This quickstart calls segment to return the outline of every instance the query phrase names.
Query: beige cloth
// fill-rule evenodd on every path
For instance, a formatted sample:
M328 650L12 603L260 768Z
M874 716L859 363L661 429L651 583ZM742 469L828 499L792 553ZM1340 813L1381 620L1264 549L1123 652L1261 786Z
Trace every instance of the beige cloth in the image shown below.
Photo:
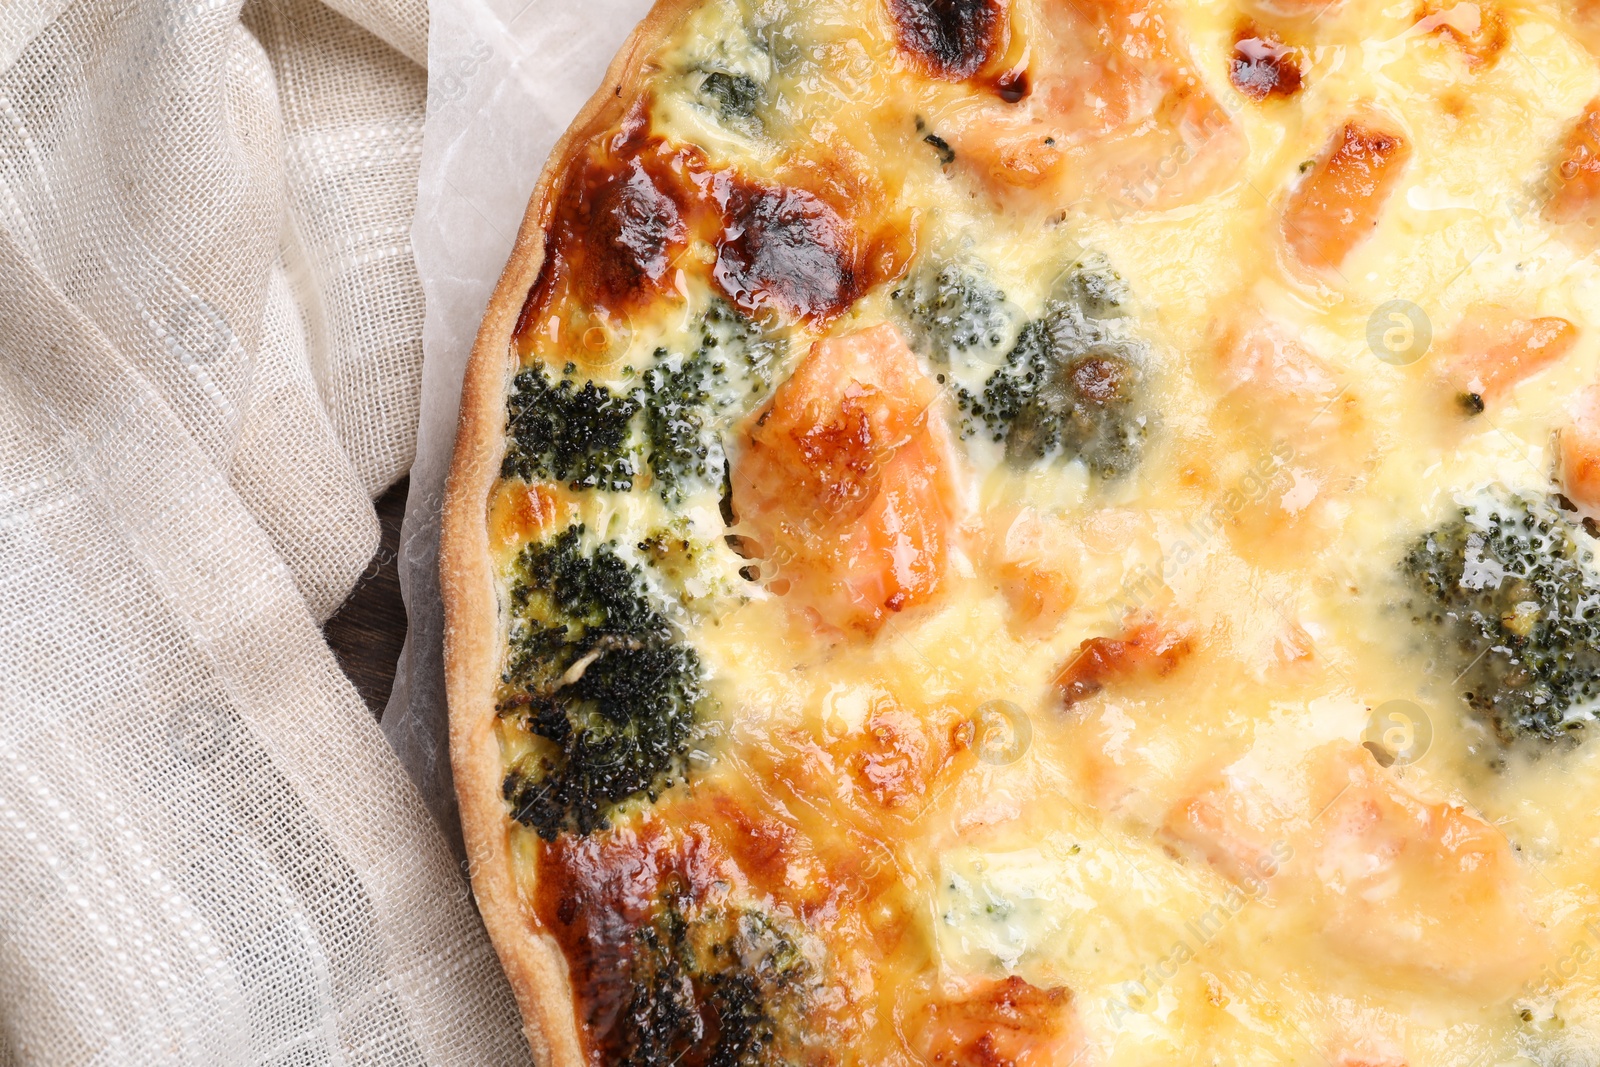
M317 630L366 564L377 538L370 498L408 468L413 450L421 365L422 296L408 238L421 149L427 36L421 0L221 0L0 0L0 1064L505 1064L527 1061L510 996L442 836Z

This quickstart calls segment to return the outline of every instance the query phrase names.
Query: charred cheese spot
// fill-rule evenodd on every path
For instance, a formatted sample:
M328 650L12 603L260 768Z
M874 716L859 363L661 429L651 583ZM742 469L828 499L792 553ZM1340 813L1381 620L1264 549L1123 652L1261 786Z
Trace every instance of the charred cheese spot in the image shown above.
M635 948L635 934L653 916L664 882L670 880L697 905L715 902L719 886L730 884L738 873L717 853L704 831L692 828L681 835L654 823L648 823L592 837L564 835L544 846L541 858L543 871L534 908L541 926L561 942L579 1001L579 1013L592 1021L615 1019L631 992L628 974Z
M805 929L750 900L739 872L702 826L672 831L656 823L591 839L562 838L546 848L544 863L553 884L543 887L538 904L540 921L564 947L580 1017L586 1019L588 1060L597 1067L655 1067L663 1063L734 1063L765 1067L800 1061L829 1038L808 1019L824 981L819 964L807 950Z
M901 47L925 65L935 76L956 80L970 78L987 63L998 45L1003 23L1004 8L1000 0L889 0L889 8L894 19Z
M621 131L597 139L574 159L564 177L550 220L545 262L524 310L521 331L556 304L567 300L582 306L622 312L670 289L670 267L690 237L682 179L686 158L646 135L642 118L636 116Z
M662 188L657 178L649 172L639 158L628 161L619 174L596 191L591 227L600 249L600 283L608 293L621 294L649 285L659 287L667 275L669 253L681 247L688 233L676 202Z
M701 151L692 146L673 146L645 132L645 116L636 114L616 133L596 140L568 169L550 221L546 260L526 303L517 333L560 351L576 342L596 350L583 356L605 355L612 345L613 316L625 316L654 301L679 299L681 271L705 277L745 314L825 323L839 316L870 285L903 272L909 253L893 220L872 218L864 231L857 221L873 209L872 184L835 158L800 168L799 175L852 200L850 211L841 211L828 197L801 187L757 180L733 168L714 169ZM711 249L709 270L701 256L685 254L694 246Z
M832 319L854 299L859 285L852 227L831 205L805 190L770 187L742 181L729 181L725 194L718 192L726 216L712 276L723 293L737 306L752 314L774 311L792 318Z
M1298 92L1302 85L1301 59L1298 50L1289 47L1274 35L1247 24L1238 32L1229 66L1229 79L1234 88L1252 100L1260 101L1273 97L1289 97Z
M1032 82L1025 67L1005 72L996 78L994 89L1003 102L1015 104L1028 96L1032 88Z

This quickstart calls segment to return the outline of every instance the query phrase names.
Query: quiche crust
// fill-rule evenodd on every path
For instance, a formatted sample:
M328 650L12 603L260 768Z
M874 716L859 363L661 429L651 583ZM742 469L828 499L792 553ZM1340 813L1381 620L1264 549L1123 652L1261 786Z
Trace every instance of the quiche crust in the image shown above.
M590 137L614 124L635 97L649 57L695 0L659 0L618 51L599 87L554 146L532 194L506 266L492 294L466 368L457 431L442 513L439 568L445 620L444 657L450 726L450 753L470 877L477 904L515 996L536 1061L554 1067L580 1067L584 1064L567 964L555 940L540 929L514 874L510 840L512 825L500 793L506 767L494 730L496 715L494 689L501 659L500 614L488 541L488 502L505 450L505 393L517 365L512 340L520 312L545 260L547 224L562 175ZM522 882L531 886L535 871L528 871Z

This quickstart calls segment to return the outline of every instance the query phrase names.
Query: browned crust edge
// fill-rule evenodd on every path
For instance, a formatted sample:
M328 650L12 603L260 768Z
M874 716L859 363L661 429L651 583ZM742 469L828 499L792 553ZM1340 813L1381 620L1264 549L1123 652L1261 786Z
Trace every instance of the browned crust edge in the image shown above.
M488 536L488 503L504 453L506 393L517 362L511 346L515 325L545 257L545 228L563 173L592 137L614 125L638 96L647 59L699 0L659 0L622 46L598 89L553 148L530 199L507 264L492 295L465 372L455 446L447 482L442 519L439 570L444 613L444 662L449 710L451 760L473 890L486 927L514 993L524 1021L524 1031L537 1062L550 1067L581 1067L585 1064L566 961L554 937L540 929L518 883L510 850L511 823L501 792L505 770L495 730L495 687L502 660L502 627ZM531 890L534 872L527 872L523 886Z

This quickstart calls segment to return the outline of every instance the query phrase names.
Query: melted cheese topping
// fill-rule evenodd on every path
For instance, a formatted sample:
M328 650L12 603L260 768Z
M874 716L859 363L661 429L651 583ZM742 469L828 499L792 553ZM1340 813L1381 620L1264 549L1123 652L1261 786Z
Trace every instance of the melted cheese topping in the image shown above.
M1040 102L1050 12L1023 0L999 9L1010 34L978 76L941 79L907 58L897 4L706 0L651 60L644 103L650 135L698 152L698 168L828 193L857 230L893 229L912 251L832 314L760 313L785 344L771 382L722 385L723 444L736 471L751 451L750 418L818 342L907 321L894 295L925 264L958 264L1005 295L994 337L921 369L940 388L929 409L953 456L948 564L936 589L867 632L829 627L798 607L804 564L745 559L729 545L716 479L669 506L644 477L626 494L502 483L492 516L507 590L520 547L576 520L641 568L701 658L717 704L697 729L690 783L615 814L617 828L721 820L743 896L800 923L821 941L817 966L836 992L817 1009L844 1037L821 1058L842 1062L1546 1064L1600 1061L1600 748L1499 752L1403 609L1397 565L1422 532L1495 486L1545 495L1558 477L1553 432L1571 423L1570 398L1596 379L1599 277L1588 232L1546 211L1574 125L1600 89L1600 68L1557 8L1498 0L1443 9L1343 0L1309 11L1202 0L1159 11L1194 92L1213 100L1240 149L1223 179L1195 177L1209 142L1120 140L1105 159L1092 143L1034 184L995 178L993 159L1016 159L994 71L1031 68ZM1131 475L1100 479L1082 462L1011 463L959 399L978 392L1075 263L1106 263L1128 290L1119 330L1142 346L1146 444ZM598 355L572 342L557 309L523 329L523 355L625 389L658 350L692 351L725 237L691 226L655 295L631 306ZM1070 989L1072 1042L1018 1039L1007 1061L917 1036L971 983L1016 977L1039 990ZM1333 168L1342 129L1385 167L1384 137L1406 146L1396 169L1328 195L1381 188L1371 214L1337 214L1330 263L1295 260L1296 189ZM1514 381L1488 380L1460 351L1487 305L1517 323L1564 320L1550 356L1528 341ZM1284 44L1299 65L1298 89L1264 99L1232 88L1228 73L1246 32ZM691 562L664 577L636 546L664 528L694 544ZM1148 656L1145 669L1060 678L1096 638L1104 658ZM1127 635L1138 618L1174 631L1183 655ZM1412 757L1380 767L1361 746L1373 740ZM538 746L508 721L508 762ZM529 871L547 847L518 829ZM1148 123L1185 122L1159 107Z

